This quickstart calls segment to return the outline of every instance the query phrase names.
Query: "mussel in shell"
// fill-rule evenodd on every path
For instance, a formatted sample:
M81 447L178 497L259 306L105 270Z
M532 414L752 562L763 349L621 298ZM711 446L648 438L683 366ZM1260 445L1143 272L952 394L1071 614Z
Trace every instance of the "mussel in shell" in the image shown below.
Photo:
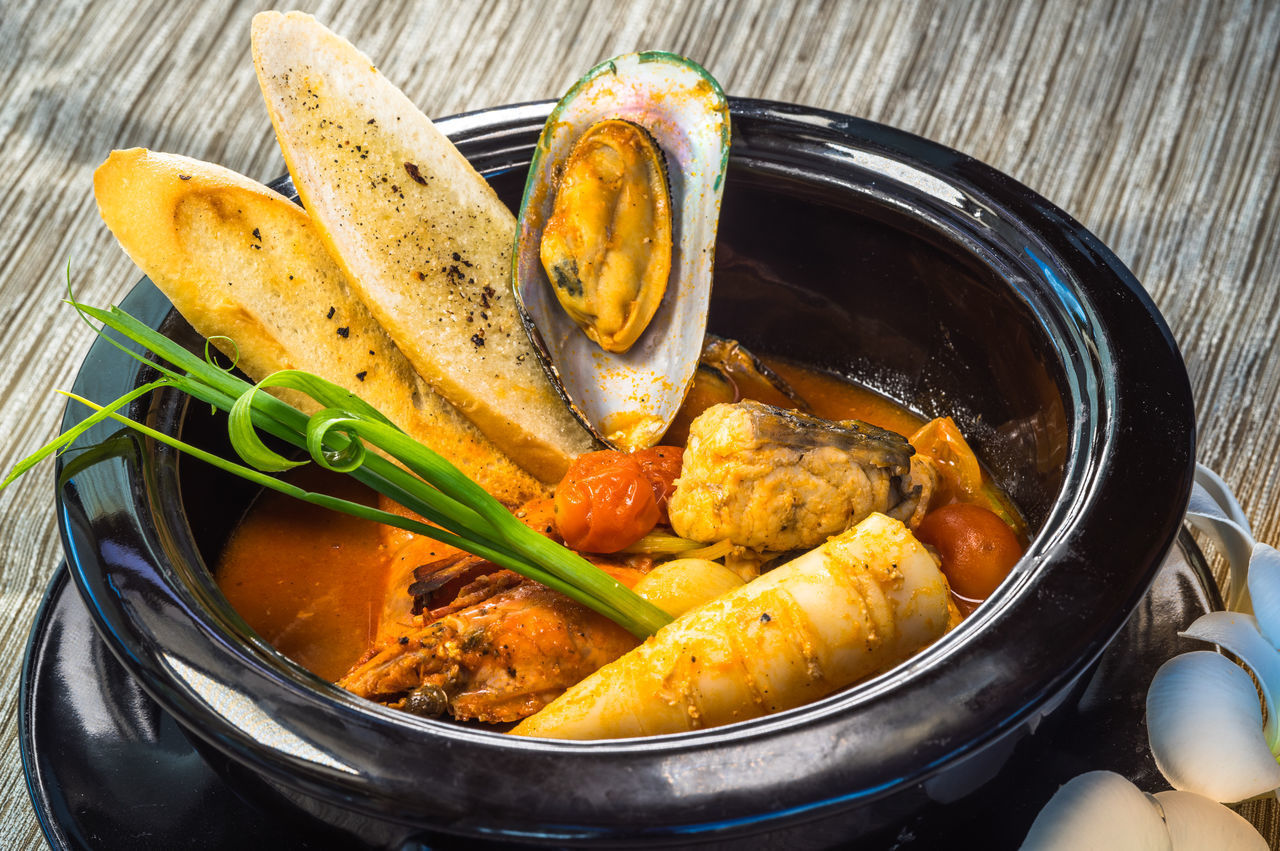
M582 422L601 440L618 449L633 450L656 444L675 416L692 380L702 348L710 295L716 229L729 150L730 122L727 100L716 81L694 62L668 53L650 52L617 57L597 66L571 88L549 115L534 154L520 212L513 271L513 289L525 326L553 383ZM645 136L626 142L636 165L651 169L656 158L665 163L671 228L668 275L629 272L617 279L584 269L598 249L622 265L655 257L664 239L644 217L631 220L615 207L626 192L588 191L578 184L606 166L602 161L572 162L575 146L589 145L596 134L621 132L622 123L642 129ZM591 234L592 249L571 245L565 234L580 226ZM652 179L636 170L626 182L628 191ZM618 345L596 344L584 330ZM630 233L623 242L615 239L619 224ZM634 147L647 136L653 150ZM646 202L656 210L661 201Z

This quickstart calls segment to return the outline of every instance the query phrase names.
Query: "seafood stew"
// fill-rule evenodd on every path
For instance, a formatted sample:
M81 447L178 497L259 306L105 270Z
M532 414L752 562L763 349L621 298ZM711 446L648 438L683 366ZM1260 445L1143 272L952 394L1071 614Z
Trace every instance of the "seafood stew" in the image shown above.
M883 513L916 529L932 511L950 502L972 503L983 517L955 514L927 525L926 543L933 548L935 566L918 577L923 587L947 582L937 571L938 553L945 553L944 561L964 565L963 598L952 599L946 590L938 594L918 644L903 646L873 668L839 665L843 669L862 671L858 677L877 672L931 643L993 591L1018 559L1028 539L1026 524L1015 504L992 484L951 419L935 421L932 432L918 432L915 450L902 435L851 421L837 423L811 416L811 406L780 381L758 376L754 384L783 405L781 410L747 401L761 396L738 389L729 373L722 370L705 391L694 390L690 398L713 402L720 384L734 386L731 398L679 418L679 428L690 436L682 464L674 460L661 487L654 482L654 497L637 502L634 494L648 494L638 470L621 474L622 467L636 463L618 454L579 455L555 492L555 520L544 533L578 551L608 553L640 543L661 516L665 536L687 545L693 558L687 569L701 575L726 571L747 580L784 561L779 554L797 555L821 547L831 536L842 535L873 513ZM355 693L395 707L428 714L498 722L517 721L546 705L557 693L627 649L627 641L608 641L609 624L593 639L594 624L553 599L542 599L492 561L432 550L422 558L384 551L382 558L400 563L399 571L388 580L372 572L370 586L383 585L384 606L367 601L366 638L372 641L355 666L337 682ZM601 488L611 519L636 528L621 539L611 530L602 538L587 531L593 521L575 529L567 517L574 513L590 518L594 488ZM852 680L828 682L819 673L829 665L807 651L793 663L813 674L805 702L850 684ZM750 367L755 359L737 343L712 336L703 347L704 366L736 357ZM602 565L618 581L672 599L670 592L649 588L660 581L655 577L625 579L615 571L635 570L644 575L654 563ZM894 632L896 614L872 626L870 609L898 606L891 595L867 603L868 641ZM888 299L893 318L919 322L927 312L899 294ZM687 696L690 729L743 717L734 710L723 720L709 719L695 698L696 687ZM905 554L885 561L883 577L864 588L882 584L885 592L903 581L896 568L912 560ZM924 400L945 417L951 409L936 387L915 387L918 408ZM517 638L540 630L561 636L522 656ZM664 240L644 238L617 250L631 266L636 252ZM577 279L564 270L588 261L570 256L553 269L566 286ZM578 465L616 456L611 468L586 474ZM546 659L555 670L555 683L546 684L535 672ZM768 712L789 707L766 698L761 691L752 700ZM941 352L939 368L944 375L954 371L954 350ZM598 224L574 224L594 247ZM640 732L676 732L683 728L641 725L629 728ZM515 290L518 301L528 285L517 262ZM591 382L608 385L616 369L608 366ZM590 192L576 188L579 204L595 204ZM553 385L566 376L563 370L548 366ZM670 362L672 382L685 368L682 362ZM749 673L748 680L770 683L769 675ZM702 557L718 546L714 559L725 559L723 566ZM781 233L794 254L796 235ZM495 700L474 699L476 691L498 696ZM852 309L861 318L864 306L855 300ZM798 633L792 639L807 648L807 639ZM457 264L470 263L465 256L453 253ZM902 338L906 329L890 328L888 332ZM858 292L866 293L867 281L857 281ZM536 514L535 501L520 508ZM596 181L595 166L582 172ZM311 619L313 612L304 606L300 616ZM617 504L621 488L627 489L624 503ZM599 541L616 539L616 544L604 548ZM575 332L567 337L571 345L581 337ZM564 177L576 175L571 161ZM547 617L527 615L545 608ZM767 334L761 344L776 348ZM697 378L711 375L700 365ZM992 542L991 531L998 531L999 545ZM613 648L600 655L592 653L597 648ZM689 328L701 340L699 325ZM585 488L583 498L569 496ZM790 690L775 684L777 694ZM521 230L517 248L526 241ZM957 550L954 542L970 541ZM950 329L943 328L949 345Z
M978 529L1007 524L1000 548L983 539L981 549L1000 553L997 569L980 556L975 580L965 583L965 598L949 599L929 616L929 638L902 652L905 656L933 640L992 591L1016 561L1026 543L1026 525L1011 501L990 484L950 419L944 424L972 467L967 484L940 484L939 470L956 466L947 459L916 455L903 436L851 423L837 426L809 415L811 407L782 381L754 380L760 393L735 391L725 402L764 397L796 412L748 407L698 428L697 411L683 417L678 428L694 435L681 473L678 462L664 486L661 514L666 525L666 497L672 497L669 536L710 547L718 541L734 548L733 562L700 564L698 571L730 568L742 574L741 561L753 562L743 579L759 574L760 565L782 563L768 554L809 551L873 512L886 512L916 528L933 508L955 501L983 501L1003 517L985 527L963 519L931 524L932 538L961 539ZM547 704L556 694L626 650L631 642L603 638L614 631L610 623L596 624L553 598L544 599L488 561L432 551L421 557L394 552L397 546L414 547L401 539L383 544L382 561L400 565L389 579L370 569L369 587L382 587L384 606L365 598L367 650L338 683L358 694L411 712L499 722L517 721ZM578 550L601 550L566 525L563 502L581 456L557 491L555 517L547 532ZM735 342L709 337L703 361L736 357L750 365L755 359ZM562 636L522 650L518 636L542 629ZM975 554L974 546L958 556L937 540L927 541L951 561L966 562ZM271 630L282 638L315 615L308 604L299 613L301 621ZM688 713L693 728L722 721L707 720L691 695ZM924 314L899 298L889 301L894 316ZM608 552L635 543L656 521L650 520ZM804 509L776 515L778 495ZM536 673L547 659L555 674L550 684ZM773 470L761 476L740 474L739 467ZM848 681L819 686L813 696L847 685ZM937 388L920 387L922 397L936 403ZM254 625L269 622L260 610L249 617ZM225 588L242 587L243 579L224 578ZM257 594L237 597L243 603L268 599ZM910 418L902 410L891 418L900 426ZM822 669L814 657L801 665L813 671ZM636 577L613 576L628 586L637 585ZM457 643L478 652L459 657ZM795 234L782 234L794 252ZM652 559L637 568L642 575L652 566ZM892 619L870 631L891 629ZM726 371L718 381L735 384ZM781 708L756 696L757 704ZM945 401L933 406L949 414ZM762 345L776 348L767 334ZM654 726L652 732L680 729ZM739 453L738 444L755 447Z
M870 421L883 417L885 422L900 431L912 431L919 421L902 408L881 403L872 414L856 411L857 406L849 406L850 385L841 381L825 378L816 372L783 362L773 361L774 365L804 387L806 393L813 394L820 407L818 412L825 416L849 416L851 410ZM762 266L749 267L737 265L731 260L727 266L736 283L746 282L748 291L753 288L764 297L777 298L776 294L768 294L768 288L781 287L784 295L788 292L805 292L789 284L777 282L781 275L764 270ZM718 287L717 292L717 301L713 303L712 319L713 325L724 312L724 305L732 312L741 297L742 289L729 287ZM754 311L756 329L751 328L753 321L736 321L738 328L744 328L763 341L764 351L775 351L779 348L787 349L786 342L779 346L778 341L768 337L768 325L763 329L758 328L760 312ZM400 688L398 698L392 702L401 705L411 703L429 708L435 704L438 709L439 701L423 700L417 697L411 701L407 700ZM733 257L733 249L731 244L721 244L722 256ZM364 695L386 694L373 687L370 691L366 681ZM501 189L505 175L499 174L494 182ZM823 215L842 215L839 209L823 211ZM973 607L961 599L960 607L967 610ZM719 293L728 290L727 298L719 299ZM847 307L836 316L847 316ZM419 641L421 636L413 636L413 641ZM516 719L503 717L499 720L511 720ZM770 399L781 403L783 399Z
M1186 494L1183 391L1150 367L1172 343L1137 284L1109 254L1042 199L952 151L857 119L781 105L738 103L725 208L739 208L734 185L794 200L810 218L798 234L766 200L730 239L720 230L721 255L763 284L736 320L710 330L862 380L919 409L957 414L961 428L936 419L920 437L956 474L938 493L990 493L975 458L959 462L960 433L977 437L1001 482L1031 492L1028 556L953 639L936 641L951 620L939 566L899 520L875 513L836 537L662 626L664 611L598 570L584 570L603 596L569 594L593 608L607 594L642 618L627 629L653 640L588 677L514 729L534 739L466 729L380 708L287 663L229 609L190 544L188 512L212 514L195 522L227 531L244 502L215 485L177 497L176 463L167 450L144 445L140 502L122 519L144 542L78 541L70 548L88 595L122 654L194 734L322 818L349 826L353 809L392 848L416 825L474 836L547 836L580 840L804 831L809 823L839 821L839 836L865 833L936 797L942 774L952 799L996 771L1008 745L1037 730L1128 615L1169 541L1176 518L1150 491ZM382 133L401 120L426 134L430 125L377 77L371 63L298 15L255 19L255 58L287 161L298 180L310 222L291 205L206 165L169 163L169 188L209 181L250 195L331 241L358 203L329 194L359 172L361 197L396 218L409 194L411 211L391 254L337 251L350 284L367 273L413 270L415 278L460 276L477 257L454 250L453 264L422 266L421 240L437 219L417 205L430 191L416 152ZM845 434L805 487L822 488L836 462L861 467L855 503L913 516L925 492L895 437ZM461 558L413 578L414 602L448 629L459 602L517 594L527 586ZM311 103L333 64L289 54L301 41L271 41L275 57L258 52L259 24L307 27L349 72L376 85L386 109L370 119L361 104ZM451 125L463 145L476 140L487 175L524 173L536 109L519 107ZM707 432L701 417L689 423L691 451L714 445L702 479L713 484L720 452L730 468L751 469L716 432L735 429L770 452L805 454L811 447L778 443L771 422L804 417L743 405ZM482 312L490 335L454 338L456 354L509 356L527 368L534 354ZM374 684L419 657L408 632L367 659ZM582 561L491 505L480 508L523 546ZM160 393L153 412L161 443L181 426L198 440L200 421ZM436 388L459 404L485 402L511 385L457 380ZM431 714L459 694L425 681L397 699ZM522 420L490 418L479 428L515 448L528 433ZM77 499L102 493L88 476L77 476L68 499L71 536L83 531ZM634 457L626 467L639 502L657 503L659 489ZM440 367L419 334L406 356L434 382ZM580 452L552 437L544 461L572 472ZM684 558L720 585L743 581L730 566ZM622 675L630 702L647 701L647 720L610 700ZM565 409L542 392L540 427L564 423ZM318 151L335 119L360 137ZM278 248L251 226L250 264ZM489 201L486 216L498 232L512 229L513 218ZM274 264L277 281L296 261L315 266L325 249ZM621 736L695 731L667 742L620 741ZM210 366L181 352L187 369L227 384ZM614 740L574 747L547 740L566 734ZM501 268L504 238L484 249L486 269ZM409 321L421 333L445 321L439 311ZM778 316L816 312L781 336ZM716 659L743 660L731 679L720 678ZM140 262L165 287L173 267ZM371 457L388 481L402 478L383 458ZM814 349L824 325L844 335ZM451 783L422 784L423 765ZM482 799L484 824L466 821ZM384 305L378 321L405 320ZM495 648L463 640L458 652ZM519 687L522 670L497 671ZM743 479L768 491L769 476ZM151 335L153 351L174 348ZM408 504L426 505L411 486ZM883 670L859 688L841 688ZM760 813L762 789L774 806Z
M398 643L410 638L415 646L430 644L429 652L449 636L466 634L473 645L506 649L503 667L521 667L523 690L557 693L632 647L635 641L608 621L568 607L558 595L500 582L487 589L471 587L472 602L465 599L466 579L484 575L481 560L408 533L332 513L269 491L261 496L232 535L218 561L214 575L231 605L258 634L287 656L328 681L339 681L384 633L394 634L399 622L410 627L394 637ZM790 363L771 361L769 374L784 376L796 399L827 420L858 420L912 434L923 424L921 418L884 397L850 382ZM417 691L412 701L386 701L428 715L452 715L442 686L434 710L422 695L423 671L385 673L401 684L373 683L377 668L341 681L344 687L373 698ZM461 676L475 677L469 684L439 679L472 717L495 721L518 720L519 713L483 705L485 700L501 702L491 664L482 669L472 660L463 662ZM429 629L416 629L410 611L416 577L431 577L438 603L447 603L452 620ZM550 659L547 647L516 646L520 630L531 625L541 609L548 611L539 624L552 629L569 617L572 630L588 640L560 646ZM309 488L357 492L359 485L306 467L293 475ZM652 558L633 557L630 568L620 556L619 562L602 564L631 587L652 568ZM538 506L518 512L529 523L556 524L552 511ZM514 625L494 612L506 607L527 620ZM360 498L374 501L377 495L366 491ZM488 602L484 615L473 609ZM529 698L529 707L546 701ZM420 587L417 596L431 593Z
M254 493L246 484L155 445L85 469L59 493L69 563L111 646L239 787L257 795L267 786L309 815L388 847L421 830L517 838L550 828L587 845L607 837L740 842L758 834L817 844L893 826L936 799L923 786L945 780L958 796L986 780L1012 744L1032 735L1027 719L1041 721L1132 610L1179 520L1189 481L1191 402L1171 340L1139 286L1095 240L1028 190L943 148L882 126L790 105L741 101L733 103L736 138L726 199L748 197L791 215L775 221L726 206L718 247L719 281L710 330L736 335L759 352L807 353L820 366L858 375L910 402L928 363L942 366L936 316L917 324L889 312L888 294L906 280L922 305L941 302L978 362L1004 368L952 371L948 387L963 428L1030 515L1034 561L958 635L877 682L771 720L703 732L672 744L522 742L383 711L334 688L271 652L224 603L207 571ZM549 104L502 108L439 123L512 203ZM135 413L215 451L226 453L225 428L205 407L168 392ZM103 341L94 347L74 389L90 397L114 397L149 377ZM158 293L144 282L123 306L195 351L201 343ZM939 205L899 179L903 168L939 175L984 211L986 228L977 233L967 207ZM260 735L259 716L230 714L212 699L229 693L271 708L275 723L321 750L317 755ZM840 246L821 245L833 217L872 233L851 259L871 290L851 284L847 231ZM1032 422L1003 453L991 441L1009 411ZM574 793L584 788L626 794L627 817ZM894 168L850 169L848 162L868 150L887 156ZM1051 289L1022 249L1031 245L1062 283ZM1036 440L1066 434L1073 449L1054 470L1052 446ZM1038 421L1027 413L1044 388L1057 389ZM536 819L530 820L528 776L541 777ZM423 764L457 783L422 784ZM771 814L759 811L762 791L777 803ZM906 335L890 346L882 329L894 327ZM474 820L473 800L484 800L483 822ZM856 331L839 327L854 316L865 316ZM902 370L879 368L879 356Z

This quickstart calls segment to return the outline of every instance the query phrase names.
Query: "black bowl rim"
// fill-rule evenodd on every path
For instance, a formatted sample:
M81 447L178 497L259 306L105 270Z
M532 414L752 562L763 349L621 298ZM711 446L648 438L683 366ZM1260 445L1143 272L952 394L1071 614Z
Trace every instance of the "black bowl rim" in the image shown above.
M920 137L858 118L796 105L733 98L734 125L768 127L823 148L863 155L841 167L869 169L879 156L974 202L953 240L981 240L984 227L1012 222L1027 229L1025 250L1045 277L1022 280L1024 298L1052 329L1080 346L1064 358L1073 397L1076 440L1063 493L1016 574L965 627L889 673L801 710L708 731L645 740L572 743L519 739L411 718L362 702L302 671L259 642L237 643L235 630L211 629L199 609L211 606L206 589L175 588L157 580L174 552L195 553L173 521L174 505L157 505L148 489L177 469L126 469L124 500L134 506L142 551L106 564L87 518L78 515L77 480L58 491L59 519L72 574L107 643L159 702L197 736L245 765L330 802L413 824L412 804L463 833L570 840L603 836L721 834L806 818L826 809L851 807L926 780L1026 727L1091 666L1141 597L1177 532L1190 489L1194 455L1194 419L1189 383L1173 337L1141 285L1096 237L1046 200L988 165ZM476 168L487 173L527 147L553 102L547 101L476 111L436 122L464 151L484 149ZM636 790L625 813L633 828L609 823L608 814L581 795L555 800L514 791L495 801L493 776L531 771L573 785L621 776L662 778L658 791ZM251 692L282 729L303 731L300 749L265 745L210 704L173 665L176 652L184 669L230 690L252 683ZM401 776L352 774L349 768L372 739L382 743L378 759L404 769L410 760L489 779L433 796ZM1150 491L1169 498L1140 512L1141 537L1086 536L1086 520L1109 525ZM207 647L158 647L157 618L185 617ZM749 766L770 765L772 781L719 788L716 777ZM948 201L917 193L914 213L942 221ZM129 300L162 318L164 300L141 284ZM137 588L117 584L109 569L150 564ZM1011 634L1018 635L1015 659L982 655ZM950 696L948 714L919 698L926 689ZM78 391L105 349L99 342L76 379ZM1167 427L1156 433L1139 434L1134 421L1159 417ZM1141 451L1162 461L1154 467L1117 463ZM475 793L487 813L468 814L467 795ZM1008 667L973 682L974 671L995 664ZM769 166L787 174L799 165L775 162ZM1066 300L1060 309L1046 300L1053 291ZM876 726L857 726L874 710ZM1120 350L1142 354L1117 362ZM65 428L81 416L69 410ZM852 764L872 749L876 758Z

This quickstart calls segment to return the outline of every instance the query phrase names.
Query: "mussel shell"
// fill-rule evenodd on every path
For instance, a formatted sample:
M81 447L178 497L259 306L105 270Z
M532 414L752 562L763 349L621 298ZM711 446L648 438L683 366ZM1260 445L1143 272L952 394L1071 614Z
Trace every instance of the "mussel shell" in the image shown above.
M656 443L677 412L692 379L702 347L710 296L716 229L729 150L730 122L727 101L717 82L695 63L668 53L648 52L618 57L598 65L574 85L550 114L535 150L523 198L513 262L513 289L523 322L551 380L578 417L602 441L617 448L636 449ZM626 353L605 352L590 341L562 310L550 288L538 254L542 231L554 205L557 166L567 160L575 141L592 125L609 118L621 118L643 127L656 140L666 158L673 210L673 254L667 291L647 329Z

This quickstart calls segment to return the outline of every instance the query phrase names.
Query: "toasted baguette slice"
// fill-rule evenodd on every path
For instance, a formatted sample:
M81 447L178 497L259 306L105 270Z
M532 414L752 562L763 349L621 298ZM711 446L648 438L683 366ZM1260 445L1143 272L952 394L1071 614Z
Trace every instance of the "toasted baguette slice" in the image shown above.
M546 491L541 483L502 454L464 417L422 383L406 359L358 299L320 241L306 212L275 191L221 167L183 157L135 149L113 152L94 174L95 195L104 221L133 260L167 296L201 335L231 337L238 351L238 365L255 381L279 369L298 368L313 372L360 395L417 440L432 447L501 500L514 505ZM288 401L310 403L310 411L317 406L302 394L291 394Z
M509 284L515 224L512 214L445 136L357 49L305 14L265 12L253 18L253 54L259 80L284 157L301 197L330 250L372 312L421 375L509 455L547 483L559 481L573 457L594 448L594 441L573 417L546 378L517 315Z

